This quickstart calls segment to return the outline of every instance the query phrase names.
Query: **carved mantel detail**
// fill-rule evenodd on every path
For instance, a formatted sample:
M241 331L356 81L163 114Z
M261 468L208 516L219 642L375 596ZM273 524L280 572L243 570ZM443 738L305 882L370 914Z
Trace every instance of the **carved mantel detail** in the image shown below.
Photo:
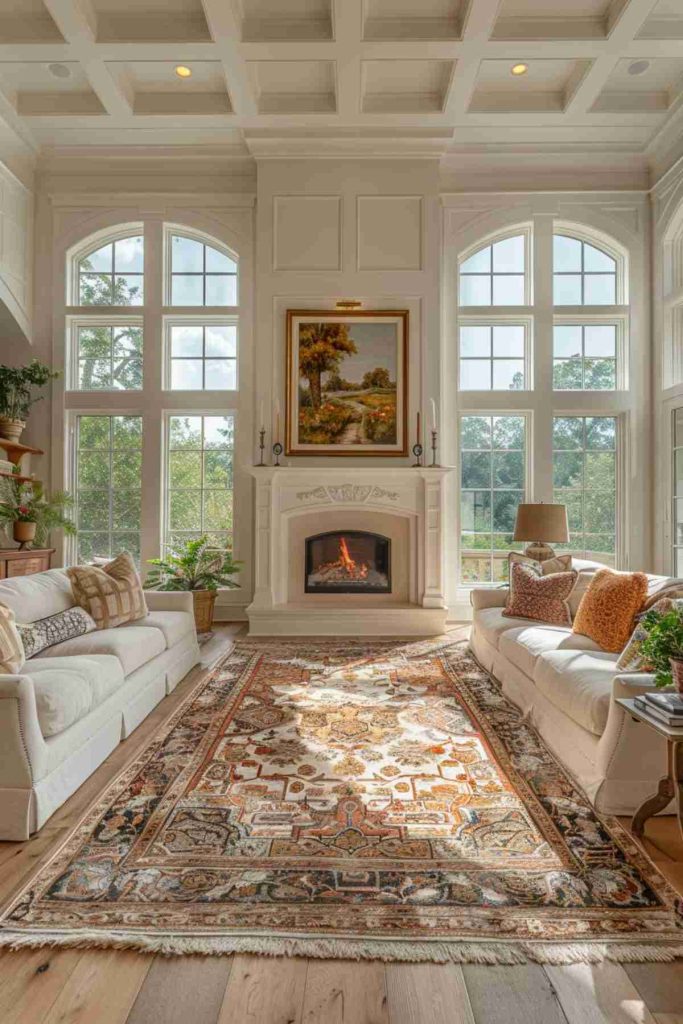
M346 483L339 485L319 486L309 490L297 492L296 497L300 503L314 502L355 503L362 504L370 500L385 500L395 502L400 498L398 492L382 488L371 484L363 485Z

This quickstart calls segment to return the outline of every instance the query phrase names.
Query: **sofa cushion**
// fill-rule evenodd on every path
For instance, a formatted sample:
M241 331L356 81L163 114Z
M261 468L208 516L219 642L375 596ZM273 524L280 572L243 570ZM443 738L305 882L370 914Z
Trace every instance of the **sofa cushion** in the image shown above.
M150 626L142 625L134 629L128 626L99 630L65 641L50 648L37 656L39 658L80 655L104 654L116 656L121 664L125 677L129 675L141 666L166 650L166 640L161 630Z
M33 658L39 653L67 639L93 631L96 627L94 620L81 607L75 607L29 623L18 623L17 628L23 644L26 658Z
M577 575L575 571L557 572L544 576L536 566L541 564L527 565L513 561L510 565L510 588L504 616L522 617L555 625L571 625L571 616L567 600L576 582Z
M0 602L14 611L17 622L28 623L61 612L74 606L75 602L68 577L63 569L54 569L26 576L0 580Z
M145 628L149 626L159 629L164 635L166 642L166 646L170 648L190 634L195 633L195 625L194 616L187 612L181 611L164 610L152 612L144 619L129 624L126 628Z
M576 649L600 651L599 646L589 638L579 634L572 634L570 627L560 627L543 624L518 627L506 631L500 638L499 649L502 654L528 676L532 678L537 659L545 652L557 650Z
M7 674L16 674L21 670L25 659L25 652L21 636L16 626L14 613L12 609L0 604L0 673Z
M536 661L533 678L537 688L551 703L579 725L597 736L602 736L607 722L613 680L618 671L616 667L617 655L612 653L576 650L557 650L542 654Z
M70 567L67 571L72 587L75 602L87 611L95 621L97 629L113 628L146 617L148 611L141 582L131 555L127 552L123 552L102 568L90 565Z
M103 703L112 693L124 684L123 670L118 658L107 655L35 658L26 663L23 674L29 676L33 683L39 724L44 738L57 735L91 712L96 707Z
M620 653L626 645L634 627L635 617L647 598L647 576L643 573L616 573L608 568L597 572L593 577L589 587L581 601L573 623L574 631L591 637L606 651Z
M475 611L475 628L493 647L498 648L501 636L506 632L515 627L529 626L529 620L525 618L516 618L508 616L503 616L503 607L491 607Z

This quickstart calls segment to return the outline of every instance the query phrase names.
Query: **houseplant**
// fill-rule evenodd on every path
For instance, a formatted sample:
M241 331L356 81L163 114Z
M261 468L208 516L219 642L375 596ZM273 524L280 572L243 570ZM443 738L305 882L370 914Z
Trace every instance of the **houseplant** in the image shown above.
M232 578L239 570L242 563L233 560L231 550L212 547L207 537L203 536L195 540L190 540L181 548L162 558L148 560L153 567L148 573L145 583L145 589L169 591L191 591L193 596L195 621L197 632L206 632L211 629L216 596L219 588L235 588L239 586Z
M658 687L670 686L673 682L679 692L683 693L683 617L677 609L664 612L652 611L645 615L642 621L648 633L641 645L640 652L644 660L655 673L655 682Z
M18 442L31 406L43 397L34 394L34 389L44 388L50 380L58 377L59 373L51 370L48 366L35 359L24 367L15 367L0 365L0 437L13 441Z
M37 539L40 544L46 543L50 530L60 528L72 536L76 533L76 527L67 514L73 504L73 498L65 491L56 491L49 496L41 482L21 480L16 469L17 479L9 479L4 493L0 499L0 523L12 523L13 531L13 539L19 543L22 549Z

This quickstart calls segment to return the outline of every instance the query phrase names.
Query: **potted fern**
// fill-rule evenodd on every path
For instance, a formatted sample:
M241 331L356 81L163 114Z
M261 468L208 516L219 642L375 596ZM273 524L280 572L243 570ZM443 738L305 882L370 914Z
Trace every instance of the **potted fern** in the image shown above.
M164 558L147 560L151 567L145 581L145 589L167 591L191 591L193 596L195 622L198 633L207 632L211 629L217 592L221 588L238 588L237 584L232 577L239 572L242 562L234 561L230 550L212 547L207 537L203 536L195 540L187 541L183 548L170 553Z
M15 367L0 365L0 437L11 441L18 442L31 406L42 398L33 394L34 389L44 388L50 380L58 377L59 373L52 370L37 359L33 359L27 366Z
M76 535L76 528L68 513L73 505L73 498L65 491L56 491L49 495L40 481L28 481L19 479L19 469L15 468L16 479L9 479L4 493L0 500L0 523L12 523L13 539L19 543L20 549L28 548L37 538L39 545L45 543L51 530L60 528L70 535Z
M683 694L683 617L676 608L664 613L652 610L643 617L642 622L648 632L641 645L640 652L645 661L655 673L655 684L659 687L669 686L673 683L679 692Z

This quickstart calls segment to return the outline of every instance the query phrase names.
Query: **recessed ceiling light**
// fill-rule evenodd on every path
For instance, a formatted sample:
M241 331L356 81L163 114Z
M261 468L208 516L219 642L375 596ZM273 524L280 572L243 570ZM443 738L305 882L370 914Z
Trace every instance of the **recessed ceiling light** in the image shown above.
M628 70L629 75L637 76L645 73L650 67L650 60L637 60L629 65Z
M183 78L189 78L192 74L192 70L188 67L183 65L179 65L175 67L175 72L178 77Z
M520 76L526 74L528 70L528 65L525 63L518 63L513 65L511 69L511 73L516 76Z
M72 72L70 67L68 65L61 63L51 63L47 65L49 73L54 77L64 79L71 77Z

